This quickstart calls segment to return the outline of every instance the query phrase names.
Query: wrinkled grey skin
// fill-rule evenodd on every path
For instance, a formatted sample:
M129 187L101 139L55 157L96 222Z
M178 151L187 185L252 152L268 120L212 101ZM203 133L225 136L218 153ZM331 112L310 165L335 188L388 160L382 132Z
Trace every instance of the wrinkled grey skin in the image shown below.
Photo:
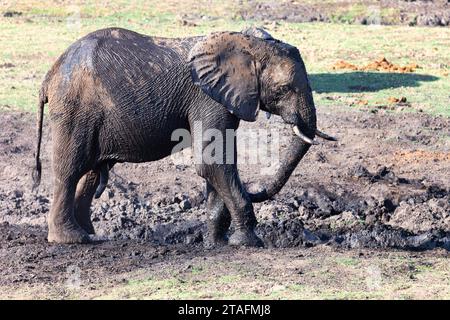
M90 217L90 205L94 195L99 196L106 186L108 170L117 162L139 162L154 161L170 155L172 148L179 142L170 140L174 129L183 128L192 131L195 121L202 121L203 129L216 128L225 134L225 129L237 129L240 120L255 121L259 109L281 116L286 123L297 126L306 137L314 139L316 131L316 113L305 67L297 49L274 39L262 29L250 29L241 33L231 32L215 33L209 36L179 39L153 38L120 28L111 28L94 32L77 41L60 57L46 76L40 92L36 169L33 175L36 187L39 183L41 167L39 158L44 104L48 102L53 144L54 196L48 219L48 242L67 243L87 243L94 232ZM207 244L215 245L227 243L234 245L261 246L261 240L253 233L256 222L252 202L263 201L273 196L282 188L310 145L292 133L292 140L275 178L256 194L248 193L239 178L236 164L196 164L197 173L207 182L207 208L209 212ZM235 231L229 239L225 238L232 219ZM209 143L203 141L203 148Z

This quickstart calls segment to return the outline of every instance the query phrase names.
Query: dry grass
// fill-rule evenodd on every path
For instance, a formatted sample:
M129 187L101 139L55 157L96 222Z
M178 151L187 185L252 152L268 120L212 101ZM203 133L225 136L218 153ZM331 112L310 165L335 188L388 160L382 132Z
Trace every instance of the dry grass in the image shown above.
M13 288L2 288L0 298L67 299L219 299L404 299L450 299L450 267L448 263L448 253L439 250L425 253L416 253L396 251L379 251L361 250L355 251L337 250L324 246L306 249L284 249L268 250L246 249L202 257L170 259L155 264L149 268L114 276L108 276L101 282L91 283L82 278L87 276L81 273L81 286L70 288L63 276L60 283L49 285L18 285Z

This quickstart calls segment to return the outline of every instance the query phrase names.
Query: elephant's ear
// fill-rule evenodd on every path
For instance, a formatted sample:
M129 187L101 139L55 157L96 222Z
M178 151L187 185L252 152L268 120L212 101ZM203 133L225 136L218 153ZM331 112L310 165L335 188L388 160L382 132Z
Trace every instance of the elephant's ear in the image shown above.
M191 65L191 73L194 83L200 87L206 94L216 101L223 105L232 113L241 119L248 121L255 121L258 113L260 97L259 90L259 83L257 67L251 52L252 46L250 37L244 35L240 33L224 32L211 34L198 42L191 50L188 58Z

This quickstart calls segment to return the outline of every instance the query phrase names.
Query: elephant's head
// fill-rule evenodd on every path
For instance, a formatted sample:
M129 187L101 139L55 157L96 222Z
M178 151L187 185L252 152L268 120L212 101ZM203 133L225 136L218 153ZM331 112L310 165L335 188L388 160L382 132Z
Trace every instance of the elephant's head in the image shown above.
M275 39L262 29L252 28L241 32L226 32L214 33L198 42L192 49L189 56L192 68L192 76L196 84L200 86L203 91L215 100L225 106L228 110L239 118L248 121L255 121L259 110L264 111L281 116L284 121L292 127L294 133L288 149L282 157L280 166L273 181L266 185L264 191L249 195L253 202L263 201L278 193L284 185L299 162L314 142L315 135L331 140L335 139L318 131L316 127L316 112L311 89L304 63L297 48Z

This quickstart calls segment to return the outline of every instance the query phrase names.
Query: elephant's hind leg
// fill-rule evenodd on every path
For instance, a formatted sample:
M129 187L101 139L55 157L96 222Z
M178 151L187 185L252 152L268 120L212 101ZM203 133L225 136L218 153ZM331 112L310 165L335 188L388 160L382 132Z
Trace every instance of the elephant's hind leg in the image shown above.
M91 170L82 177L78 183L75 196L75 218L79 226L85 230L89 234L95 234L95 231L91 221L91 215L90 208L93 197L99 184L99 174L97 171Z
M90 159L86 158L88 148L87 139L79 134L80 130L73 129L73 133L68 133L68 125L57 123L52 126L53 154L54 192L50 212L48 218L48 241L59 243L86 243L90 241L89 235L78 223L75 217L74 206L75 208L75 196L78 182L89 170L92 166Z
M208 231L205 244L208 247L213 247L219 245L223 245L227 243L226 234L228 230L231 223L231 216L223 201L211 184L207 182L207 210L208 218L207 223Z
M55 182L53 200L48 220L48 242L65 243L86 243L90 240L87 232L80 227L75 218L74 213L74 203L76 184L76 180L72 179L61 179L57 176L55 178Z

